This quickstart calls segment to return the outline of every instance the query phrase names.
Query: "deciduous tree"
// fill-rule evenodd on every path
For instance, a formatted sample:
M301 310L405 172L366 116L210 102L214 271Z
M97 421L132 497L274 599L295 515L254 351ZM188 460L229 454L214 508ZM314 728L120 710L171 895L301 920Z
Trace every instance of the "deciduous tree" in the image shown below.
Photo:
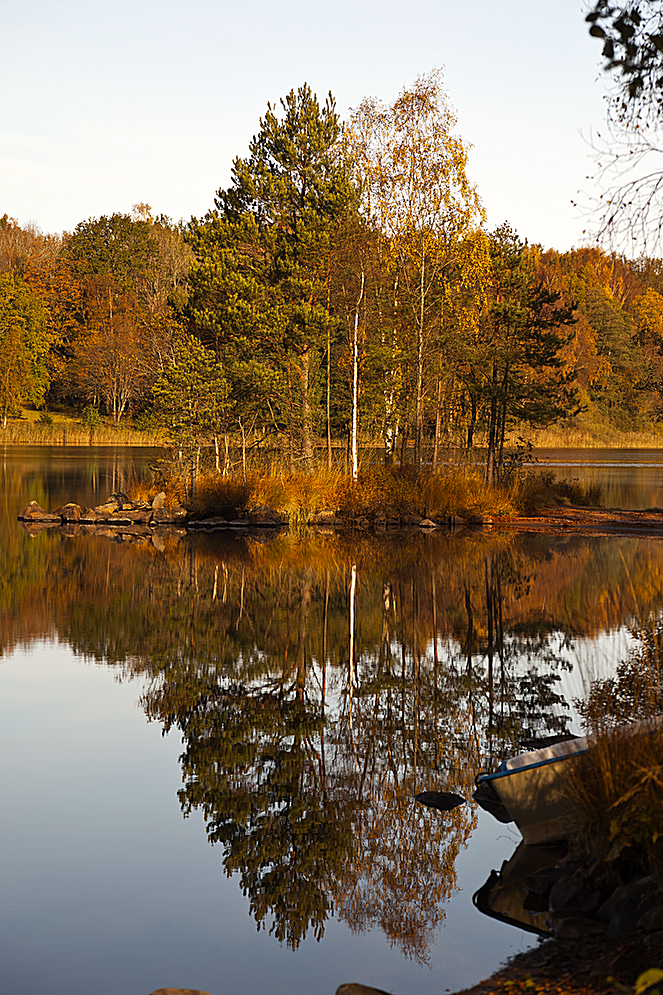
M49 345L46 311L42 303L22 279L9 272L0 275L0 416L6 429L8 415L18 414L25 403L42 404L49 381L47 358Z

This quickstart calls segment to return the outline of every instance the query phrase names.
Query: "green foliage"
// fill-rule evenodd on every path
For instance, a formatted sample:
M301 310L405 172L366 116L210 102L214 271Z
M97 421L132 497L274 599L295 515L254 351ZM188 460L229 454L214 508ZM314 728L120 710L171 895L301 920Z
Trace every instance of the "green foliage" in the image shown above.
M5 425L9 415L19 414L24 403L42 404L49 384L48 356L49 342L46 325L47 317L43 304L22 279L9 272L0 275L0 415Z
M158 246L147 221L134 221L127 214L115 214L79 223L65 245L63 256L72 264L74 270L79 277L109 277L123 290L135 291L140 280L150 273L158 254Z
M187 448L198 448L213 435L222 429L228 404L228 387L223 368L211 350L205 348L196 337L190 336L178 340L175 345L173 359L163 374L154 384L153 391L156 412L168 429L176 446Z
M203 333L211 332L217 349L223 347L226 366L246 410L257 386L265 404L277 408L279 417L300 440L302 455L309 460L312 454L316 384L330 326L335 323L330 313L328 281L335 236L343 217L356 207L357 198L348 167L341 154L340 126L331 94L322 108L306 83L281 101L282 117L271 104L260 122L260 131L250 144L249 158L234 160L232 186L216 195L217 212L209 214L203 223L192 223L189 239L199 260L192 270L191 314Z
M94 428L101 424L102 420L98 408L92 405L87 405L83 412L82 417L83 424L84 424L90 428Z

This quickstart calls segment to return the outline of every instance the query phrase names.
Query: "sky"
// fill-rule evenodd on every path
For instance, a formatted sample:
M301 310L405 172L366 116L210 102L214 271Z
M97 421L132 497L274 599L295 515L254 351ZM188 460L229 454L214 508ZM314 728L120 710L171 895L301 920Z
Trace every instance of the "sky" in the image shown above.
M588 36L583 0L481 0L335 0L334 4L307 0L64 0L0 0L0 212L46 232L70 231L83 219L130 210L139 201L177 221L205 214L213 205L215 190L229 185L233 158L245 156L267 105L307 81L320 98L331 90L342 118L367 95L389 103L419 75L442 65L448 97L458 116L457 133L472 146L468 169L486 208L490 229L507 220L524 239L563 251L583 243L587 217L571 202L592 193L590 137L604 127L607 81L600 67L600 43Z

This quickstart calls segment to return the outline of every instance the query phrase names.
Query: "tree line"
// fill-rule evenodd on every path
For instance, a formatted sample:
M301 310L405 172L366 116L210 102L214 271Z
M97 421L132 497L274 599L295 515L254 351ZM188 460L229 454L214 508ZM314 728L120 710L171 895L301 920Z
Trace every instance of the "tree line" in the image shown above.
M306 84L267 110L245 157L234 160L229 187L218 191L207 215L178 224L140 204L129 214L89 219L61 236L49 236L0 217L0 415L4 425L26 405L73 405L92 423L98 416L164 426L186 461L213 460L219 469L223 440L272 439L293 467L310 465L316 452L332 466L334 447L344 446L356 475L360 437L382 447L385 461L439 462L443 448L486 446L488 480L500 475L510 430L530 426L587 424L656 429L663 412L663 264L660 259L627 259L594 247L561 253L525 243L507 223L487 232L479 193L467 174L468 146L456 133L456 119L437 71L416 79L391 105L367 99L342 123L330 94L322 104Z

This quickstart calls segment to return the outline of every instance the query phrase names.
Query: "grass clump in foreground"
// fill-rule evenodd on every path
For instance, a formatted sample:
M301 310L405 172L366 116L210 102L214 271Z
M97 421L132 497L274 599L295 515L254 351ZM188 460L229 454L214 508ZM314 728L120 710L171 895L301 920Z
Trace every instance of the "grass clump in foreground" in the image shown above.
M572 796L578 812L580 828L575 844L596 860L624 867L630 873L652 874L663 891L663 692L661 681L663 665L663 619L654 619L632 631L638 642L628 658L619 665L615 676L593 683L587 702L578 704L594 743L575 765L572 775Z
M240 517L254 507L265 505L287 517L292 525L303 524L321 511L332 511L338 520L351 522L360 519L393 521L410 515L441 521L455 515L465 519L477 514L508 518L559 503L598 504L602 498L598 490L584 488L575 481L555 481L553 473L516 472L494 485L487 484L481 467L459 464L436 471L416 468L413 464L392 467L376 466L364 468L355 482L347 471L317 467L308 472L286 470L275 463L252 467L245 475L226 476L217 472L199 475L193 496L189 480L177 474L174 464L164 466L153 484L137 484L141 491L133 496L149 499L159 488L166 491L169 503L181 503L197 518L218 514L229 519Z

